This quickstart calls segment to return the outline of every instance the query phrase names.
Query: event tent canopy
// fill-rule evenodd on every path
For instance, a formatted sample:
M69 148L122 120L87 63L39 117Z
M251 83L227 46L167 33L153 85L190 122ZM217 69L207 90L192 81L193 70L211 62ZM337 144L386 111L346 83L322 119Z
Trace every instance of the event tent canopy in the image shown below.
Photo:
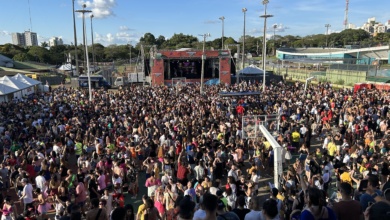
M5 85L9 87L11 87L18 90L22 90L30 87L32 86L27 84L10 77L6 76L0 78L0 83L1 85Z
M76 67L68 63L66 64L65 64L59 67L58 70L69 71L76 69Z
M4 95L12 93L19 91L18 89L8 86L4 84L0 84L0 95Z
M41 82L33 79L22 74L18 73L19 74L14 75L16 76L10 77L20 82L22 82L28 85L33 86L41 84Z
M254 65L251 65L239 71L240 74L255 75L259 74L261 75L263 74L263 70Z

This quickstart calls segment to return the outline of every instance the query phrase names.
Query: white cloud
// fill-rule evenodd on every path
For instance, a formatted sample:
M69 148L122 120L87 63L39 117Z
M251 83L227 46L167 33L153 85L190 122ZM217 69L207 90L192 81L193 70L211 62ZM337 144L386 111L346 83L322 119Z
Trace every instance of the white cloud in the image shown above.
M95 17L96 18L104 18L109 17L115 15L115 14L113 11L113 9L117 4L116 0L96 0L88 1L78 0L78 3L81 7L84 3L86 5L87 9L90 9Z
M95 33L94 43L99 43L106 46L108 45L115 44L126 44L130 42L130 41L134 42L138 42L140 37L142 36L142 34L136 33L132 34L125 32L117 32L119 33L111 34L113 33L103 34Z
M12 34L8 32L9 31L3 30L1 32L0 30L0 35L3 36L9 36Z
M220 21L218 20L207 20L203 22L205 23L203 24L213 24L220 23Z
M128 27L124 25L125 26L120 26L119 29L121 31L130 31L134 29L131 29Z

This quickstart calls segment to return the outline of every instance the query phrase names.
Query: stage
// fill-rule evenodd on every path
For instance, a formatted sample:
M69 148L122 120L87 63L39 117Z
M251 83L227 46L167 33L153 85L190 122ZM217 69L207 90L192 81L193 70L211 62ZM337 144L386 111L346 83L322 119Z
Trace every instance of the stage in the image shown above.
M164 84L173 78L184 77L191 81L200 81L202 69L202 56L203 52L200 50L191 50L167 51L168 50L157 51L151 62L151 69L152 85L159 85ZM229 52L226 50L211 50L205 51L204 72L204 79L219 78L221 83L225 83L230 84L231 80L231 68Z

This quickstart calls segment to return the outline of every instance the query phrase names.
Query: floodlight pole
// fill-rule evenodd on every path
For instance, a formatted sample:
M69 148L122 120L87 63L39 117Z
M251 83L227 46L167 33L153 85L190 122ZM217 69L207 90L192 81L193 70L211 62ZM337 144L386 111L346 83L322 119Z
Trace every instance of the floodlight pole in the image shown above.
M203 37L203 42L202 57L201 74L201 83L200 92L201 96L203 94L204 80L204 68L206 56L205 53L205 45L206 37L210 37L210 34L208 33L206 34L200 34L198 35Z
M95 67L96 68L95 52L94 47L94 40L93 36L94 38L93 29L93 21L92 23L94 16L92 13L90 17L91 19L91 31L92 47L92 55L93 63L95 68L93 69L96 71Z
M267 18L272 17L274 16L272 15L267 14L267 5L269 2L269 0L263 0L262 4L264 5L264 15L259 16L263 18L264 18L264 22L263 37L263 92L265 92L266 80L266 30Z
M225 17L223 16L219 18L222 22L222 40L221 38L222 42L222 46L221 48L223 51L224 45L224 23Z
M74 43L75 49L75 59L76 71L76 75L79 75L79 69L78 60L77 43L76 29L75 14L74 4L75 0L72 0L72 7L73 21L74 35L74 39L75 45ZM72 77L73 75L73 68L72 70Z
M244 69L245 65L245 36L246 32L245 34L246 26L246 16L247 8L243 8L242 11L244 14L244 19L243 34L243 43L242 58L242 69ZM239 78L237 78L237 82L239 82Z
M328 47L328 32L330 26L331 28L331 25L329 24L325 24L326 30L326 47Z
M85 17L85 13L89 13L93 11L89 10L85 10L86 5L84 3L83 8L83 10L78 10L74 11L77 12L82 13L83 25L83 38L85 49L85 54L87 65L87 73L88 81L89 97L89 101L92 101L92 91L91 84L90 71L89 60L88 53L87 40L85 33L86 32Z

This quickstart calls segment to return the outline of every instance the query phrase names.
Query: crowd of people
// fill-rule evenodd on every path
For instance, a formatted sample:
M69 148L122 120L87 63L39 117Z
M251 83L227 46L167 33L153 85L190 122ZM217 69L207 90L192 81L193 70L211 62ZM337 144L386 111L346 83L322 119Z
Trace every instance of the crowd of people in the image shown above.
M109 219L164 220L188 219L205 220L306 219L390 219L389 145L390 141L389 93L372 90L363 90L355 93L349 89L334 89L331 84L311 85L305 91L301 83L272 82L262 93L262 85L256 82L244 82L234 85L207 86L203 95L199 95L199 84L190 84L179 88L162 86L152 87L130 86L117 91L93 90L93 100L89 102L87 91L62 86L45 93L38 93L32 98L0 103L0 147L3 151L0 171L3 202L2 219L48 219L50 211L56 211L53 218L63 220L72 219L105 220ZM265 137L243 138L251 121L242 121L244 115L277 115L277 121L263 124L271 131L281 148L284 172L280 174L278 188L264 180L274 172L274 147ZM220 97L218 92L239 92L260 91L262 95L252 96ZM138 208L129 203L130 198L142 198L142 203ZM148 189L144 196L138 193L144 186Z

